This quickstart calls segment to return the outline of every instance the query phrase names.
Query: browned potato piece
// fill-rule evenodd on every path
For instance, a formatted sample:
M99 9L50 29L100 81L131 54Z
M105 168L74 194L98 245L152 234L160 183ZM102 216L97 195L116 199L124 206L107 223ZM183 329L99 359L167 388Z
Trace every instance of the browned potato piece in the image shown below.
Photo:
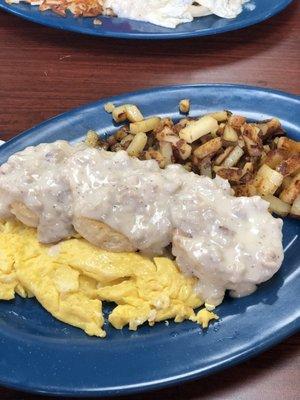
M190 100L188 99L185 99L181 100L179 104L179 108L180 112L184 114L188 114L190 109Z
M131 156L138 157L144 149L147 142L147 136L145 133L141 132L134 136L127 149L127 153Z
M175 156L177 155L182 160L187 160L190 156L192 152L192 147L183 140L181 138L173 147L174 154L175 158L179 158Z
M280 163L276 169L279 172L284 176L292 175L293 174L300 170L300 153L293 155Z
M75 230L84 238L88 241L96 246L108 251L119 252L129 252L136 251L136 249L129 240L129 239L122 234L116 231L104 223L99 221L83 217L76 217L73 222Z
M132 134L136 134L142 132L146 133L156 128L160 122L160 118L158 117L151 117L141 121L130 123L129 127L131 135Z
M263 163L269 166L270 168L275 169L282 163L282 161L288 158L289 154L289 152L283 149L273 149L275 150L270 150L266 155L266 156L263 161Z
M249 155L253 157L258 157L262 155L262 149L257 143L253 142L250 138L244 137L245 142L247 150Z
M268 131L268 126L266 122L264 123L255 123L255 127L256 125L260 130L263 137L267 135Z
M172 143L160 141L162 142L159 142L160 152L162 155L165 161L165 164L166 166L172 163L173 154L172 145L170 144Z
M112 113L112 111L113 111L115 107L113 103L109 102L104 105L104 110L108 113Z
M215 173L224 179L226 179L232 182L240 182L241 179L243 175L243 170L239 168L233 167L228 168L222 167L214 167L214 171L217 172Z
M175 133L174 132L170 127L166 126L160 131L155 133L155 137L158 141L162 141L172 143L174 146L180 140L179 136Z
M281 187L283 189L287 188L291 183L293 178L291 176L288 176L284 177Z
M164 157L160 152L153 149L148 149L150 150L145 151L145 158L146 160L150 160L153 159L157 161L160 167L160 168L164 168L166 166L166 162Z
M200 165L200 169L201 175L206 176L210 178L212 178L212 169L211 160L208 156L207 158L203 159Z
M218 124L216 120L210 116L207 115L195 121L190 121L187 125L187 126L180 130L179 133L179 137L184 140L188 143L191 143L197 140L201 137L206 135L212 132L216 132L218 128Z
M245 142L247 151L250 156L261 156L263 151L262 142L259 136L259 132L260 132L259 128L254 125L248 124L244 124L241 128L242 136Z
M242 116L236 115L231 115L228 120L229 125L230 125L235 129L238 131L239 131L242 125L246 122L246 118Z
M236 146L229 154L226 159L222 162L222 166L227 167L232 167L236 165L242 156L243 156L244 152L239 146Z
M292 180L289 186L284 189L279 196L281 200L289 204L292 204L298 196L300 193L300 173L298 173Z
M271 135L277 132L283 128L281 128L281 124L278 118L272 118L272 119L266 122L267 128L267 134L270 135Z
M126 110L126 106L124 105L123 105L115 107L112 111L112 114L114 121L118 123L126 121L127 117Z
M263 148L264 152L269 153L267 152L271 151L271 149L269 145L263 145Z
M220 111L208 114L209 115L215 119L219 122L223 122L227 121L231 114L229 111L225 110L221 111Z
M194 155L199 158L202 159L219 151L222 147L222 141L220 137L217 137L205 143L194 150Z
M251 162L246 162L243 167L243 171L244 173L249 172L253 172L254 168L253 163Z
M117 141L121 141L124 137L128 135L129 131L124 127L120 129L119 129L114 136L115 136L115 137Z
M190 122L188 118L184 118L182 119L177 123L173 126L173 130L175 134L179 135L179 132L188 125L189 121Z
M297 218L300 218L300 194L294 201L291 208L291 215Z
M99 137L97 133L98 132L92 131L94 130L89 130L87 133L85 140L85 143L89 146L94 148L98 146L99 142Z
M256 189L254 185L250 183L249 183L245 185L238 185L233 187L235 194L235 196L239 197L244 196L248 197L256 195L257 193Z
M283 176L278 172L272 169L267 165L263 164L258 171L255 178L254 183L259 194L264 195L274 194L275 192L280 186L283 180Z
M190 161L184 164L183 163L183 167L188 171L191 172L192 170L192 162Z
M132 141L134 137L134 135L129 134L125 136L120 142L120 144L124 150L126 150Z
M174 126L174 124L171 118L165 117L163 118L161 118L157 126L154 130L154 133L161 131L162 129L166 127L173 128Z
M221 165L228 156L233 149L234 148L233 146L229 146L222 152L224 153L219 154L214 160L214 165Z
M131 122L137 122L142 121L144 117L143 116L140 111L135 105L129 104L127 105L126 106L126 111L127 119Z
M285 137L280 137L277 144L278 148L288 150L289 152L293 152L300 153L300 142L297 142L291 139L289 139Z
M238 138L238 137L237 133L233 127L228 124L227 124L224 129L223 136L223 140L227 141L228 142L237 142Z
M261 197L265 200L269 202L269 210L283 217L289 214L291 207L290 205L284 202L278 198L272 195L268 195Z

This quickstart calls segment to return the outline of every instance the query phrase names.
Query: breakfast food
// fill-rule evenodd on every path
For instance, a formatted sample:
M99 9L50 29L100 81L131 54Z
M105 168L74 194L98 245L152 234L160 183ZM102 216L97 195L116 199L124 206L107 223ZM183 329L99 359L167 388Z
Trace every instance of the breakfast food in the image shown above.
M151 326L156 322L171 319L180 322L187 319L198 323L206 328L210 320L217 319L216 315L205 308L195 311L204 303L194 290L196 278L184 276L170 259L163 257L157 257L152 260L135 253L113 253L102 250L90 244L82 238L74 238L62 241L55 245L45 245L38 242L35 229L27 227L19 222L12 220L0 225L0 300L11 300L18 294L23 297L35 297L45 309L58 319L69 324L82 329L89 335L102 337L106 337L101 303L107 301L116 303L108 318L113 327L120 329L127 325L133 331L146 322Z
M227 288L235 296L243 296L253 292L258 284L271 278L279 268L283 259L281 220L273 218L267 210L269 204L258 197L234 197L228 182L219 177L213 179L188 172L182 165L169 165L162 170L155 160L141 160L129 156L126 151L110 152L81 143L74 145L61 141L27 148L11 156L0 168L0 218L7 220L16 218L28 226L37 228L38 240L43 243L53 243L75 236L76 232L96 246L116 252L139 251L152 257L162 255L168 245L172 244L172 251L179 268L186 273L199 279L196 290L200 298L208 305L215 306L221 303ZM142 128L150 132L160 121L159 117L131 123L138 136ZM124 108L132 120L142 118L135 108L129 106ZM186 128L183 133L189 137L195 132ZM113 110L115 116L121 119L122 112ZM205 126L213 123L210 119Z
M115 16L148 22L169 28L174 28L181 23L191 22L194 18L214 14L223 18L236 18L242 11L242 5L250 0L152 0L145 1L141 0L57 0L6 0L7 3L12 4L25 1L33 5L38 5L41 11L51 10L60 15L65 16L68 10L76 16L95 17L100 15Z
M88 131L85 143L90 146L115 152L123 149L131 156L135 156L142 160L155 159L161 168L175 163L183 165L185 169L194 173L212 178L218 176L228 180L236 196L250 196L259 195L269 202L271 211L281 216L289 215L300 218L300 143L286 137L283 129L279 120L275 118L258 122L250 122L243 116L233 114L229 111L220 111L194 118L187 117L190 107L190 99L184 99L179 102L179 111L186 116L175 123L171 118L160 118L156 117L144 118L140 110L135 105L129 104L120 105L116 107L110 103L106 104L105 108L107 112L111 112L115 123L129 122L118 129L115 134L103 139L99 137L95 131Z

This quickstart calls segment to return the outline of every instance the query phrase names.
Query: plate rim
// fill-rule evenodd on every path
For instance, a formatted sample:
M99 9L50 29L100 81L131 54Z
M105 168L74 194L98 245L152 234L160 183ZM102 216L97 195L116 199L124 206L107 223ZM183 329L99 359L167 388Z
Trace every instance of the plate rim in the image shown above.
M31 15L30 11L26 12L21 11L14 5L10 5L5 2L5 0L0 0L0 9L1 9L23 19L48 27L97 37L101 37L136 40L150 40L185 39L189 38L210 36L242 29L258 24L278 14L290 5L294 0L283 0L279 5L275 5L270 12L258 16L249 20L241 21L237 21L233 20L233 24L228 27L212 28L208 30L198 30L186 32L178 32L172 31L169 33L156 33L152 34L148 33L141 33L115 32L111 30L99 31L91 32L85 28L74 26L64 27L60 26L59 16L57 16L58 20L53 22L51 21L42 21L34 16Z
M82 389L75 392L70 390L50 388L45 390L38 386L27 386L22 383L8 382L0 376L0 385L13 389L31 393L62 396L83 397L87 396L92 397L96 397L126 395L159 389L194 380L225 369L246 360L279 343L286 338L300 330L300 319L296 318L281 327L276 333L265 338L255 347L251 347L242 352L233 355L206 367L191 371L184 374L174 376L154 381L148 381L141 384L123 385L118 387L110 388ZM168 86L163 86L130 92L98 100L70 110L49 119L37 125L14 137L3 145L0 150L4 151L6 147L13 142L31 134L31 131L52 121L63 119L69 113L75 114L85 109L95 107L99 107L109 100L114 101L122 100L122 98L133 95L144 95L150 92L161 92L181 89L192 88L196 89L205 87L208 88L229 88L268 93L293 100L300 104L300 96L273 89L256 86L229 84L201 83L203 84L172 85Z

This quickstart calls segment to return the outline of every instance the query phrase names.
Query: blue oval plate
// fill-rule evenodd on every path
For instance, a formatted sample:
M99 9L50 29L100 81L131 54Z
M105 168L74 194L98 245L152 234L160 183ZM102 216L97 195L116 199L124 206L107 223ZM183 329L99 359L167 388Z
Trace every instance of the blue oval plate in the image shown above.
M17 298L13 301L0 303L0 384L27 391L76 396L103 396L138 392L166 386L200 377L242 361L277 343L300 328L300 293L299 221L286 218L283 227L285 255L283 266L273 279L261 285L255 293L242 299L227 298L217 311L221 319L204 331L191 322L158 324L153 327L143 326L135 333L126 329L119 331L106 325L107 339L91 338L78 329L57 321L34 300ZM0 152L0 163L5 162L10 155L26 146L61 139L77 141L82 139L88 129L94 129L103 134L110 134L115 130L110 117L102 108L108 100L116 104L131 103L139 105L145 116L156 115L178 117L178 101L183 98L191 98L192 116L226 108L252 119L265 119L277 115L290 136L300 139L300 97L255 87L224 85L196 85L159 88L105 99L53 118L13 139L2 146ZM106 315L109 310L108 306L104 308Z
M161 27L148 23L119 18L115 18L101 17L103 23L100 27L93 24L93 18L74 18L71 14L66 17L61 17L49 11L41 13L37 7L33 7L25 3L9 5L4 0L0 0L0 8L31 21L44 25L56 28L98 36L132 39L175 39L199 36L213 35L218 33L240 29L263 21L278 13L290 4L293 0L251 0L251 2L244 6L244 11L235 19L224 19L214 16L209 16L195 19L193 22L179 25L176 29L170 29Z

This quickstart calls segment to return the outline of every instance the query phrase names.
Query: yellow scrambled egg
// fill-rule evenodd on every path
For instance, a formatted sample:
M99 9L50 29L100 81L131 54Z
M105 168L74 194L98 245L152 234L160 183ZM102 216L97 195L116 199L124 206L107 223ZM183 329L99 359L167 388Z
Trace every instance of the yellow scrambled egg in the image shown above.
M0 224L0 300L11 300L18 294L23 297L35 297L49 313L61 321L82 329L89 335L103 337L107 334L103 329L102 301L116 302L115 307L108 317L109 321L115 328L121 329L128 324L130 330L136 330L138 326L146 322L153 326L155 322L172 319L178 322L188 319L207 327L210 320L217 319L216 315L204 308L197 313L193 311L204 303L194 292L195 279L182 274L172 260L162 257L150 259L135 253L114 253L102 250L81 239L72 238L53 246L39 244L35 229L29 228L14 220Z

